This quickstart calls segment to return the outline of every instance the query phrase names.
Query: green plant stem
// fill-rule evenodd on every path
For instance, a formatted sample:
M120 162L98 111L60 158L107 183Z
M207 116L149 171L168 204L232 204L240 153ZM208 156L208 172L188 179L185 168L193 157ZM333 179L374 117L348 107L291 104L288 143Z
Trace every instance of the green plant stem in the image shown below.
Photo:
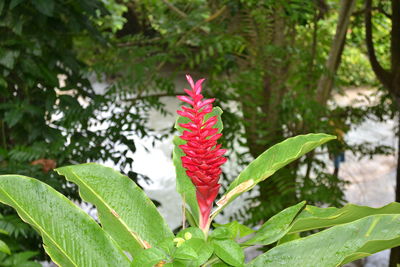
M211 264L215 263L219 261L219 258L215 256L212 257L212 258L207 261L207 262L202 265L202 267L205 267L210 265Z
M187 228L185 227L186 221L186 202L185 198L186 199L185 195L183 195L182 204L182 229L183 229Z

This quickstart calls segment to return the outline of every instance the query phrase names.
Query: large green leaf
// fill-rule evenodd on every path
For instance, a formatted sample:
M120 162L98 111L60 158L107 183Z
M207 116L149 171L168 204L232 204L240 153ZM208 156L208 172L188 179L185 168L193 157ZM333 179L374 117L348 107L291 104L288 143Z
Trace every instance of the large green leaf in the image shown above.
M187 176L185 168L183 168L182 164L181 157L185 155L183 150L178 146L187 143L176 135L173 140L174 147L173 154L173 162L175 166L176 172L176 186L177 190L185 201L190 207L191 213L194 217L195 220L198 224L199 218L199 209L196 197L196 191L195 187L188 176ZM218 107L214 107L211 113L207 114L206 119L214 116L218 116L218 123L213 127L219 129L218 133L222 132L223 127L221 118L221 114L224 112ZM181 135L184 130L178 123L185 123L190 122L188 118L180 116L176 119L175 127Z
M273 267L280 266L317 267L323 266L326 267L336 267L379 251L400 245L400 214L382 214L369 216L350 223L339 225L333 227L313 235L282 244L257 257L247 265L248 267L255 266Z
M243 266L245 257L243 250L239 245L239 244L234 241L230 239L221 240L215 239L212 242L214 249L216 255L222 260L230 265L235 266Z
M12 206L23 220L31 225L39 232L43 239L45 249L52 259L55 262L60 266L77 266L81 267L92 266L129 266L130 262L121 249L117 245L90 216L65 197L49 186L37 180L28 177L13 175L2 175L0 178L0 201L5 204Z
M272 217L266 222L262 225L260 229L254 234L255 235L243 244L247 245L251 245L255 244L268 245L273 243L277 241L287 234L291 227L292 223L294 219L298 214L300 210L304 207L306 201L304 201L285 209Z
M97 164L91 163L64 167L57 169L58 173L65 176L68 180L78 185L80 194L84 200L92 203L97 207L100 221L104 230L108 232L118 243L123 249L129 252L133 256L143 248L153 247L163 240L168 238L170 239L174 237L172 232L152 202L138 186L129 178L110 168Z
M250 163L230 185L227 191L221 199L216 204L220 207L211 215L214 217L229 203L238 196L243 193L252 189L255 185L273 175L277 171L317 147L331 140L336 139L335 136L320 133L318 134L313 134L301 135L286 139L286 140L271 147Z
M152 248L147 249L143 250L134 257L134 259L131 264L131 267L152 267L163 261L167 256L164 252L157 248L152 247Z
M289 234L294 233L310 230L329 227L336 225L341 224L347 223L368 216L378 214L400 214L400 203L394 202L380 208L373 208L365 206L360 206L352 204L348 204L341 208L336 208L332 207L326 208L321 208L307 205L306 207L299 215L295 220L289 231Z

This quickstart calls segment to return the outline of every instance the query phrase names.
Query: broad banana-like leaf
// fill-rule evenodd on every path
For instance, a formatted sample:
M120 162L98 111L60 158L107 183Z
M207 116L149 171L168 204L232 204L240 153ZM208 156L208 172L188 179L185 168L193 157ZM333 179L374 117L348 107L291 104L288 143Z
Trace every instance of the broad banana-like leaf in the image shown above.
M251 189L260 182L271 176L277 171L317 147L331 140L336 139L336 137L331 135L319 133L320 134L313 134L301 135L286 139L286 140L271 147L250 163L230 185L227 191L221 199L216 204L220 207L214 212L213 217L225 206L238 196L243 193Z
M173 140L174 147L173 154L173 162L175 166L176 172L176 186L177 190L188 205L195 220L198 225L199 219L199 209L196 196L196 189L191 180L187 175L185 169L182 165L181 157L185 155L183 151L179 146L187 143L176 135ZM218 116L218 123L212 128L219 128L218 133L222 132L223 126L221 118L221 114L223 113L222 109L218 107L214 107L211 113L207 114L206 119L214 116ZM176 119L175 127L181 135L184 130L179 124L189 122L188 118L180 116Z
M56 171L60 174L65 176L67 180L78 185L80 194L82 199L93 204L97 207L100 221L103 229L111 235L124 250L129 252L134 257L138 252L144 248L153 247L165 239L173 239L173 234L153 203L146 195L132 180L116 171L111 168L96 164L91 163L58 168Z
M254 245L252 244L268 245L273 243L279 240L288 233L295 217L299 214L300 210L304 207L306 201L304 201L285 209L272 217L268 221L263 224L259 230L257 230L255 234L248 240L243 245Z
M348 204L341 208L330 207L328 208L321 208L307 205L302 211L296 218L291 227L288 233L290 234L300 232L316 229L324 228L332 226L350 222L368 216L378 214L400 214L400 203L394 202L380 208L375 208L364 206L360 206L352 204Z
M16 175L2 175L0 178L0 202L1 202L14 208L22 219L34 227L39 233L43 239L45 249L54 262L61 266L91 267L100 266L130 266L130 261L122 250L108 234L87 214L64 196L49 186L37 180L27 177Z
M267 252L257 257L245 266L249 267L257 267L261 266L266 267L290 266L305 267L336 267L360 258L368 256L379 251L400 245L400 214L383 214L369 216L349 223L335 226L307 237L288 242L273 248Z

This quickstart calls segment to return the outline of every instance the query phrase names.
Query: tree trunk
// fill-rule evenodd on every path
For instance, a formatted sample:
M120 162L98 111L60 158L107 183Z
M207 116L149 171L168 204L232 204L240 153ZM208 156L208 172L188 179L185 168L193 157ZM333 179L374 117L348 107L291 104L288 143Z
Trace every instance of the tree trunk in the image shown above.
M334 76L338 68L345 43L346 35L350 21L351 14L356 2L355 0L341 0L340 7L341 5L336 31L329 54L325 67L326 67L325 73L321 76L318 82L316 97L318 102L323 105L324 105L329 98L331 91L333 87Z
M400 128L397 133L398 142L397 153L397 166L396 179L395 200L396 202L400 202ZM400 262L400 247L396 247L391 249L390 256L389 267L397 267ZM400 127L400 112L398 112L398 127Z
M391 30L390 56L391 60L391 65L389 70L384 69L379 62L376 56L374 47L372 29L372 0L366 0L365 5L365 25L366 41L370 63L373 70L378 79L388 91L396 105L399 118L399 128L400 126L400 0L391 0L391 6L392 10L391 19L392 23ZM398 155L396 179L395 201L400 202L400 131L397 132L398 142ZM391 252L389 264L390 267L397 267L400 263L400 247L391 248Z

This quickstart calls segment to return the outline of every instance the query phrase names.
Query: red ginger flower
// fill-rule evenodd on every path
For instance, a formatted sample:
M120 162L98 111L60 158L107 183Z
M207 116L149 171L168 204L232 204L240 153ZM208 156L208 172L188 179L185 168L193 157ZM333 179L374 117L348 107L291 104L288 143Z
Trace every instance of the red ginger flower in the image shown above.
M196 188L196 195L201 214L200 219L200 228L204 229L207 225L212 207L220 187L219 181L219 177L222 172L220 166L227 161L222 155L226 152L226 149L220 149L221 145L217 144L217 140L223 135L218 132L218 128L213 128L218 119L216 115L205 120L205 116L213 111L212 103L215 99L203 99L201 92L204 79L198 80L195 85L190 75L185 75L188 81L192 90L184 89L188 96L177 96L180 100L187 103L192 106L191 108L182 106L182 110L178 110L177 113L182 116L188 118L191 122L178 124L188 130L183 132L181 138L188 143L179 146L184 152L186 156L181 157L183 167L185 168L188 176Z

